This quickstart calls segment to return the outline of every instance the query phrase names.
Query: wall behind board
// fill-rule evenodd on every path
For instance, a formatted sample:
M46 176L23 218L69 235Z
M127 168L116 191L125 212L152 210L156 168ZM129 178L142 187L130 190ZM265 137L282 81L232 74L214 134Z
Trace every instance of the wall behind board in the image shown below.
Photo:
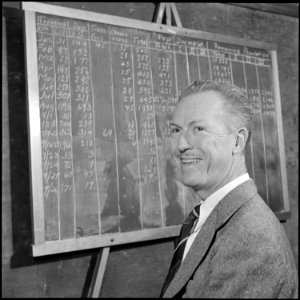
M2 95L2 262L2 297L81 297L86 295L88 285L96 258L97 250L92 250L33 259L31 253L32 234L30 200L30 176L28 152L28 136L26 114L26 98L23 23L20 2L3 2L6 29L2 38L2 47L6 45L2 57L3 90ZM278 48L278 61L282 108L289 197L292 217L283 224L291 243L296 262L298 264L298 101L298 18L254 10L221 3L176 3L183 26L187 28L276 44ZM100 297L158 297L164 279L172 256L173 244L172 238L156 241L123 245L111 248L102 286ZM87 10L152 22L155 7L152 2L144 3L56 2L57 5Z

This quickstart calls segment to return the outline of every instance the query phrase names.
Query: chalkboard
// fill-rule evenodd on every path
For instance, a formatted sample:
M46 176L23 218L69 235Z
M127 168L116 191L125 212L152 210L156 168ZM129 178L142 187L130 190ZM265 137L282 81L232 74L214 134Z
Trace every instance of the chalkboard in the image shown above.
M178 171L169 151L169 129L168 124L180 94L185 87L194 80L210 80L237 84L246 93L255 113L255 126L251 143L246 150L246 159L249 173L257 185L260 194L281 220L289 217L289 210L276 50L274 45L163 25L38 3L24 2L25 20L29 134L30 147L33 224L34 234L33 256L38 256L176 236L186 215L197 202L193 191L182 185Z

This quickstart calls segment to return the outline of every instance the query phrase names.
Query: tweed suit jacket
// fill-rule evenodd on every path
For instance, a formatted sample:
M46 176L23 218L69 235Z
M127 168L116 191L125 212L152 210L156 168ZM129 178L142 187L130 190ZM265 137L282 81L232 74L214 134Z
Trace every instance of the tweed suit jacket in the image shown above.
M288 239L282 226L275 215L258 194L252 178L234 189L221 200L206 220L177 272L163 296L167 298L181 295L185 298L298 298L298 274Z

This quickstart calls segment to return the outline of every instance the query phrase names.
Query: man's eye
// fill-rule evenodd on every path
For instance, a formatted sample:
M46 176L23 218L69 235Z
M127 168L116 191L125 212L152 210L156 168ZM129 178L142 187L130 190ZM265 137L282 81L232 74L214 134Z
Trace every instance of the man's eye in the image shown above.
M172 134L176 134L180 133L180 129L178 128L171 128L171 132Z
M196 132L200 132L204 130L201 126L197 126L195 127L194 128L195 133Z

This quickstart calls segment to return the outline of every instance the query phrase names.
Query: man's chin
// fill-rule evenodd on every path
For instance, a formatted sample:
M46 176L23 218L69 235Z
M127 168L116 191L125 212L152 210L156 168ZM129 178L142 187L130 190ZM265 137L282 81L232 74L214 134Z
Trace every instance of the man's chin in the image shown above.
M204 186L202 182L201 184L199 181L192 180L187 178L182 178L182 183L186 186L194 190L195 191L201 190Z

